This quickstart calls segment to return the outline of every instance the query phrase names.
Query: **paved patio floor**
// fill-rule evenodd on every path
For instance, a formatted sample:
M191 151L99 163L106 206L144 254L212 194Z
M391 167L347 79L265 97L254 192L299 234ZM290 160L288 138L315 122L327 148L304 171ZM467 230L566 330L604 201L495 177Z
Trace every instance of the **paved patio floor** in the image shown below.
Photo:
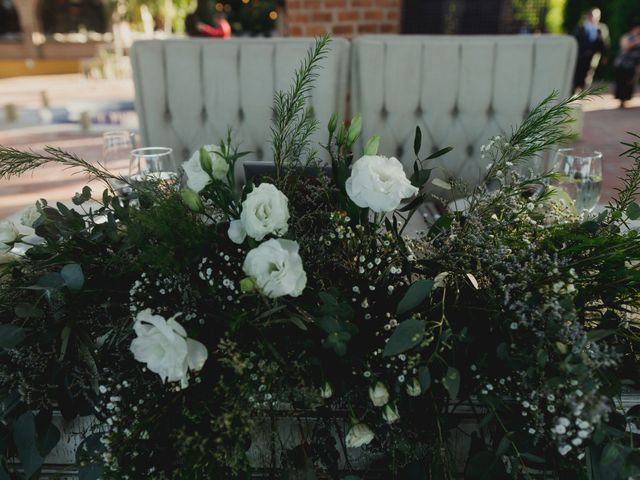
M46 144L59 147L92 161L101 161L102 135L103 131L123 129L136 130L137 118L132 110L133 94L133 82L126 80L97 81L85 79L79 75L57 75L51 76L16 78L0 80L0 144L21 149L41 150ZM583 136L578 145L585 148L599 149L604 155L604 187L601 201L606 202L614 192L623 169L630 161L619 156L626 149L619 142L628 139L627 131L640 132L640 93L637 93L627 109L619 109L617 101L609 93L584 103L584 123ZM0 180L0 219L19 211L42 197L52 201L68 201L86 182L85 178L50 164L24 177ZM18 119L12 120L7 117L14 105ZM92 122L88 129L82 129L80 125L88 120ZM126 165L115 166L125 173ZM42 92L47 92L44 102ZM103 187L96 185L98 191Z

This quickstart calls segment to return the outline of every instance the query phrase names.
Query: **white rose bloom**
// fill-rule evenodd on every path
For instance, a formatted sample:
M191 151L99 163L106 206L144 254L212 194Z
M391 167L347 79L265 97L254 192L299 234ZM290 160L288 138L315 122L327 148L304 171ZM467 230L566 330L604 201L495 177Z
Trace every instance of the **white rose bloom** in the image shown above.
M242 210L240 218L247 234L259 242L268 234L274 234L278 236L284 235L288 229L289 214L287 197L273 185L268 183L262 183L247 195L247 197L242 204Z
M33 228L34 223L40 218L41 214L36 206L32 205L24 210L21 216L21 224L26 227Z
M137 336L132 342L130 349L136 360L146 364L148 369L160 376L163 382L180 382L184 389L188 384L188 370L198 371L202 369L208 357L207 349L203 344L187 337L186 330L174 319L179 315L166 319L159 315L153 315L149 308L137 314L134 330Z
M200 159L200 148L190 156L190 158L187 162L183 163L182 167L187 177L187 186L195 192L199 192L207 186L211 181L211 177L202 167ZM220 147L216 145L207 145L203 146L210 155L212 166L212 173L213 177L219 180L223 180L229 169L228 163L218 154Z
M4 253L9 252L12 248L12 244L17 240L19 233L15 226L12 222L8 221L0 221L0 253Z
M389 397L389 393L385 385L381 382L377 382L374 387L370 387L369 391L369 395L372 402L376 407L382 407L388 403Z
M255 279L256 284L263 294L271 298L275 298L287 295L294 297L300 296L306 286L307 277L303 267L302 260L298 253L299 247L298 242L282 239L271 239L248 252L243 265L244 273Z
M392 406L389 404L387 404L384 409L383 414L383 419L389 424L395 423L400 417L397 407L398 406Z
M360 207L369 208L375 212L389 212L397 209L404 198L408 198L418 193L418 188L414 187L407 178L401 163L396 158L372 155L364 155L353 164L351 174L346 183L346 192L353 202Z
M359 423L353 426L352 426L346 436L346 443L347 447L352 448L357 448L369 444L373 440L375 436L373 432L367 425L362 423Z

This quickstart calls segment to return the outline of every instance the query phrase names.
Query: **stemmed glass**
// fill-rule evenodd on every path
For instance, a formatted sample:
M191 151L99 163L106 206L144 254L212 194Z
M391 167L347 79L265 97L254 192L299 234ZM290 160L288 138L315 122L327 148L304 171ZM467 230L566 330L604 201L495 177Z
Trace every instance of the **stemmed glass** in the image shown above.
M135 147L134 135L132 132L121 130L123 131L109 131L104 133L103 136L102 162L104 167L114 174L117 174L126 170L130 160L131 152ZM116 195L123 197L129 194L131 189L127 183L112 178L109 182Z
M557 150L551 170L559 174L558 187L562 189L574 200L576 209L579 213L585 210L590 212L594 209L600 198L602 187L602 153L597 151L590 151L568 148Z
M146 148L141 148L131 151L131 156L129 173L132 180L140 180L150 177L162 180L175 180L177 175L173 168L172 157L172 149L163 147L148 147Z

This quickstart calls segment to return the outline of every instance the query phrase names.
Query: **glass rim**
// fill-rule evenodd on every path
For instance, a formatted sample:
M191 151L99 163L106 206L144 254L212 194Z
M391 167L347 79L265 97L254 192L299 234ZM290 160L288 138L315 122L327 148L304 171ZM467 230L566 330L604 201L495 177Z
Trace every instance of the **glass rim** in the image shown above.
M127 130L111 130L103 132L102 136L105 137L120 135L125 135L132 136L135 134L131 131Z
M144 148L139 148L131 150L131 155L135 157L139 157L147 155L162 156L171 155L174 149L167 147L142 147ZM152 153L156 151L158 153Z
M556 155L560 155L565 157L580 158L597 158L602 159L603 155L601 151L595 150L583 149L579 147L570 147L566 148L561 148L556 151Z

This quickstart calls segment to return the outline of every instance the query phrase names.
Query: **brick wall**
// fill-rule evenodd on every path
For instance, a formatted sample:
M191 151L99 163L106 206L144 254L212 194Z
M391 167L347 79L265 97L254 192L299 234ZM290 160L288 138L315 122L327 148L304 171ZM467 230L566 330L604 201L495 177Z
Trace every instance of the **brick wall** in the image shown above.
M399 33L402 0L285 0L284 30L286 35L293 36L315 36L328 32L335 36L351 37L359 34L382 33Z

